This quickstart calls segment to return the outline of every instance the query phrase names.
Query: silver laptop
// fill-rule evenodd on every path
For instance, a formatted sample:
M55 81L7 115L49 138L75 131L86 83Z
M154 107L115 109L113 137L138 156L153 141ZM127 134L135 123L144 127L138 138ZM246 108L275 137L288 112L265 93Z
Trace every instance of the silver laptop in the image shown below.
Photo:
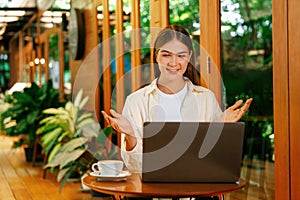
M145 182L235 182L239 180L242 158L242 150L244 135L244 122L227 123L215 122L212 123L208 122L146 122L143 129L144 133L143 144L142 181Z

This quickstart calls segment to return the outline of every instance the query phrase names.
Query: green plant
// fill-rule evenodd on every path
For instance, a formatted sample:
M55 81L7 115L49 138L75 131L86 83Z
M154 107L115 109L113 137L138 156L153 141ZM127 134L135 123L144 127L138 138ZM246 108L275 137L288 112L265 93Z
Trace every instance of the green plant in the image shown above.
M51 152L48 159L50 162L57 150L61 145L67 142L73 138L79 137L81 132L81 128L85 125L91 123L95 123L92 114L88 112L84 112L82 109L88 100L88 97L85 97L82 101L82 90L80 90L75 99L74 103L68 101L65 105L65 107L55 108L49 108L44 110L43 113L51 116L49 116L40 121L40 128L36 132L36 134L42 134L42 145L45 149L45 153L49 153L50 150Z
M18 141L15 142L13 147L18 147L23 145L27 145L29 147L33 147L34 143L36 139L36 131L39 126L39 121L45 117L45 114L41 111L47 108L53 107L57 107L61 106L64 102L59 102L59 94L57 90L53 88L51 79L44 84L40 88L36 83L32 82L30 88L25 88L23 92L16 91L12 95L13 99L12 106L8 110L3 113L3 117L7 117L11 119L5 124L6 134L10 136L21 136Z
M92 114L82 109L87 102L89 97L82 98L83 91L80 89L73 103L70 101L66 103L64 108L50 108L43 111L43 113L52 115L40 121L41 127L37 130L37 134L41 134L43 150L49 155L45 168L51 168L52 171L59 169L57 180L61 182L60 191L63 187L69 178L74 174L81 176L90 169L90 165L98 159L102 159L111 158L117 155L115 151L106 152L105 143L106 139L112 132L111 126L101 131L100 130L100 126L94 119ZM96 148L95 154L91 153Z
M12 106L11 103L11 97L7 94L0 93L0 134L4 129L4 123L5 117L4 119L3 113L7 110Z

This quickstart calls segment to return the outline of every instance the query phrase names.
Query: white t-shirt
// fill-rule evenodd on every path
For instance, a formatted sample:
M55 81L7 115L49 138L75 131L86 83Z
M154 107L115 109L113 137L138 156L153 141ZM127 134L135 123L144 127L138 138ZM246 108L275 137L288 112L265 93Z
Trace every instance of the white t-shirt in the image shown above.
M129 120L134 130L137 141L137 145L130 151L126 150L125 134L121 134L121 156L127 168L132 172L141 173L142 167L142 162L143 148L142 150L143 126L144 122L151 122L156 120L157 116L156 108L159 107L160 95L157 85L157 78L151 82L151 84L142 88L127 96L122 114ZM187 86L187 93L184 98L182 104L176 108L180 109L182 121L192 122L193 121L208 121L206 122L214 121L218 121L222 120L222 111L213 93L206 88L197 85L193 85L191 81L185 78Z
M157 113L155 117L155 121L182 121L182 117L181 112L182 103L186 95L188 90L187 88L187 84L185 82L185 85L182 90L181 89L178 93L172 94L167 94L159 90L158 89L159 95L159 100L157 109Z

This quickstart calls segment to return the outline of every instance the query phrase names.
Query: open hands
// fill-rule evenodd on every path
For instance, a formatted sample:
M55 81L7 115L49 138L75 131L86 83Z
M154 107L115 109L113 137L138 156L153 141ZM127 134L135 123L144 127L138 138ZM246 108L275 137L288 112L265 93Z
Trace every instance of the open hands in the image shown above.
M128 119L122 115L118 113L112 109L109 110L111 111L109 111L111 115L107 114L105 111L101 111L108 125L109 125L119 133L123 133L125 134L126 150L129 151L133 149L136 145L137 144L137 140L134 134L134 131Z
M117 132L122 133L129 135L134 135L133 133L133 129L130 123L127 118L113 110L114 109L110 109L110 115L104 111L101 111L108 125L113 126L111 127L117 131Z
M253 100L252 98L248 99L247 99L245 103L241 108L240 106L242 105L243 101L244 100L239 100L233 105L224 111L224 121L227 122L235 122L240 120L247 111L250 105Z

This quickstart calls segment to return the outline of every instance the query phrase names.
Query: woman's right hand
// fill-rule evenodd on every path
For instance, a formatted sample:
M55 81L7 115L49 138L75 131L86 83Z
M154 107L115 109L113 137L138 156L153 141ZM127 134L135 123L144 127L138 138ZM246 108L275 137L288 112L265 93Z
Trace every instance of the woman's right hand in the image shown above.
M109 125L119 133L123 133L127 136L125 136L126 146L126 150L128 150L128 151L132 149L136 146L137 141L134 134L134 131L128 119L122 115L118 113L112 109L110 109L110 114L112 115L107 114L105 111L101 111L108 125Z

